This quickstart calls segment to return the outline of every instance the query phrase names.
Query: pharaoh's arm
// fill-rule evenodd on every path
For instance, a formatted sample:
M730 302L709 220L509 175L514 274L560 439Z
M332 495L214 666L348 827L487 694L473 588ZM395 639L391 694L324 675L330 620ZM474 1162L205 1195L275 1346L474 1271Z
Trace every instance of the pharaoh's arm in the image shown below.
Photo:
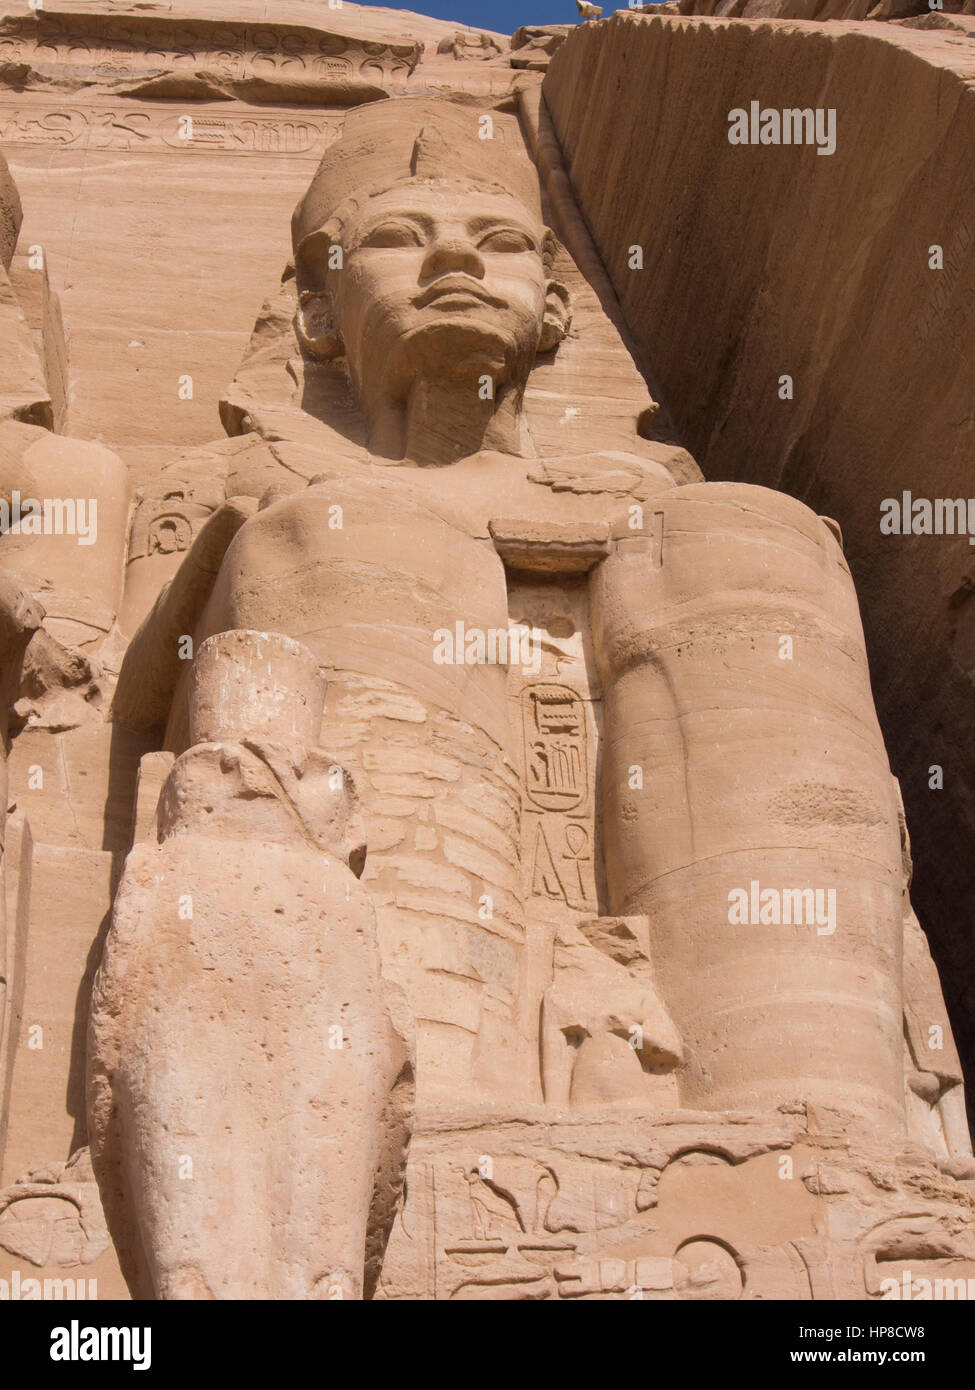
M182 668L179 651L181 637L192 634L205 605L227 549L245 521L259 509L256 499L236 496L220 506L204 524L172 580L164 588L130 643L121 669L113 706L117 720L131 729L148 732L165 725L177 681Z

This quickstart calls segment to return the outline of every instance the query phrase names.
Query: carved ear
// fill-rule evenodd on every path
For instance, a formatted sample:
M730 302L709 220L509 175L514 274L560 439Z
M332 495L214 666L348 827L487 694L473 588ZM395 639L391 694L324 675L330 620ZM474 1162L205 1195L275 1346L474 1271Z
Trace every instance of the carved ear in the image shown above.
M566 336L571 323L571 304L568 290L562 283L550 279L546 286L546 297L543 323L537 352L546 352L555 348Z
M310 355L320 360L329 361L344 354L344 345L337 321L334 298L328 286L331 253L334 247L335 229L330 225L306 237L298 248L295 256L299 306L296 322L298 337L304 350Z
M312 356L320 360L329 361L344 355L345 349L341 332L337 325L333 298L329 289L304 291L299 297L299 307L296 319L298 336L303 348Z

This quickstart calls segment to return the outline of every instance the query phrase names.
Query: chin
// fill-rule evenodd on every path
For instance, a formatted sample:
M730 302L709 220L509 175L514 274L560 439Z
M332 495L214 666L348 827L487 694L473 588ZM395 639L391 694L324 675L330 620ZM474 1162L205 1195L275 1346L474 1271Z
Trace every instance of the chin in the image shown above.
M489 372L502 370L505 365L522 354L526 348L520 333L499 331L498 312L486 307L476 310L440 310L404 335L404 345L413 360L426 349L440 356L447 353L452 364L459 367L477 363L479 370Z
M435 315L413 328L406 337L411 354L428 344L444 351L448 346L451 351L498 361L507 361L523 352L530 340L530 333L507 327L499 322L498 310L485 308L474 310L438 310Z

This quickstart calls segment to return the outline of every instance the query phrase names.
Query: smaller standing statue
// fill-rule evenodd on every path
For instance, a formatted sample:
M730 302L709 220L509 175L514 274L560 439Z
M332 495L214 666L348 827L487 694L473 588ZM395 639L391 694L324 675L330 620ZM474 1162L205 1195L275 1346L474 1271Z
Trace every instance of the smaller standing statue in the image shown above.
M113 1236L134 1266L126 1271L135 1296L170 1298L358 1298L372 1293L402 1183L412 1106L412 1067L402 1034L391 1021L376 946L374 912L357 878L365 859L356 796L344 771L317 748L325 684L309 651L279 634L236 630L203 643L193 671L189 749L176 760L160 799L153 836L135 847L127 860L93 997L89 1042L89 1101L92 1154Z

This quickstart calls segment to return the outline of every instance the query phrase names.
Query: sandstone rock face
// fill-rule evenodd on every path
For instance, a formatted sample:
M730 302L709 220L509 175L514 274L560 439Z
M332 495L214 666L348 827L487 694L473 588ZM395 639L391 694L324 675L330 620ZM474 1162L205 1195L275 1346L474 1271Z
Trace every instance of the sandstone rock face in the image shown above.
M644 308L610 252L606 219L643 216L621 154L607 154L598 186L582 120L598 121L575 66L592 43L611 65L617 36L711 34L720 63L749 26L635 18L501 36L380 9L290 5L132 10L86 0L64 12L9 15L0 39L22 87L3 127L11 164L66 326L27 277L18 291L49 413L10 409L0 431L9 532L0 539L7 809L0 947L0 1278L64 1279L141 1299L875 1299L906 1277L975 1278L975 1175L958 1050L910 884L922 875L921 835L890 771L843 532L849 517L749 472L773 426L706 482L690 451L680 352L650 352ZM13 338L0 366L33 381ZM604 79L608 120L632 106ZM786 26L818 53L825 30ZM79 209L64 228L63 188Z
M704 15L725 18L766 19L776 18L824 21L829 20L879 20L902 19L928 27L940 27L947 14L975 14L975 0L941 0L936 6L914 0L798 0L665 0L664 4L652 8L655 12ZM645 6L644 12L651 11L651 6Z
M973 829L971 555L965 535L883 534L884 499L967 499L970 494L975 316L974 208L968 167L975 134L975 21L962 15L934 14L896 24L759 22L622 15L579 31L554 57L543 92L572 183L650 378L707 477L781 488L839 522L863 613L873 686L893 768L901 782L915 849L914 901L936 952L963 1058L975 1058L972 937L959 904L971 901ZM755 102L768 109L834 109L836 152L729 143L729 112ZM585 115L576 95L582 82L628 95ZM630 269L633 246L642 247L642 269Z

